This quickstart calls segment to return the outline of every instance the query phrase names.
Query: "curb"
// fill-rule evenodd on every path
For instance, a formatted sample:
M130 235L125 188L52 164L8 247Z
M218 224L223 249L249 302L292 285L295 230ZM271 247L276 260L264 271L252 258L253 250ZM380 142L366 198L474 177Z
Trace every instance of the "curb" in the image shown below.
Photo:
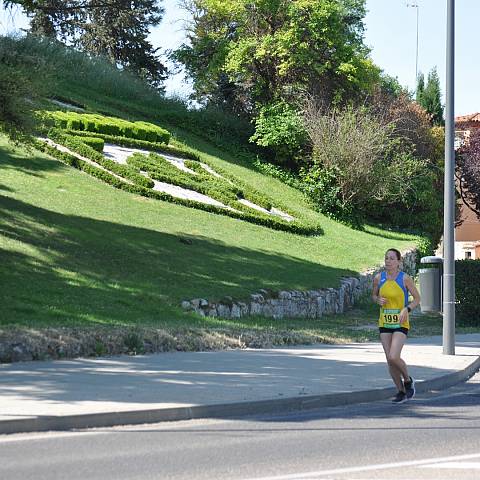
M391 397L396 392L392 386L387 388L319 395L314 395L277 399L184 407L130 411L125 411L63 416L46 416L12 420L0 421L0 434L27 433L33 432L58 431L131 425L206 418L234 418L243 416L265 414L281 414L299 411L377 401ZM480 356L465 369L425 381L417 381L416 386L417 393L421 393L448 388L468 379L480 369Z

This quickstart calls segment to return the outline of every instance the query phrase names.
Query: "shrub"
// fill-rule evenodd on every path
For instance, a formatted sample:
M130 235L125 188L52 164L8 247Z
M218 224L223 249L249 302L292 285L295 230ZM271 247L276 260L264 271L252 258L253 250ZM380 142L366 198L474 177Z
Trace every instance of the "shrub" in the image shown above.
M231 205L236 202L239 191L235 186L228 183L227 181L215 178L199 165L198 173L195 175L182 171L159 155L152 153L148 157L137 152L126 160L128 164L147 172L151 178L198 192L211 197L227 205Z
M44 119L52 119L58 128L80 131L84 130L89 132L93 132L113 136L128 135L136 139L168 144L170 139L170 133L166 130L153 124L145 122L131 122L118 118L110 117L94 114L82 114L75 112L51 111L53 112L44 112Z
M83 123L80 119L73 116L71 116L67 121L67 125L65 126L69 129L76 130L82 130L83 128Z
M268 147L273 150L275 157L275 162L281 165L285 165L295 170L298 170L298 164L301 160L303 151L306 144L307 134L302 119L296 111L289 105L284 102L280 102L275 104L262 107L255 123L256 130L250 141L264 147Z
M131 355L143 354L145 351L144 343L142 339L139 334L135 332L131 332L125 336L124 340L124 344L127 350L127 353Z
M301 190L303 189L303 185L301 181L298 177L294 175L290 172L274 164L260 160L258 157L253 160L253 164L258 171L265 175L267 175L277 179L286 184L296 189Z
M428 256L432 256L435 254L435 250L437 243L433 241L431 237L427 236L423 236L417 238L416 245L416 271L423 267L420 261L422 257Z
M95 150L99 152L103 152L104 148L104 143L105 143L103 139L95 137L88 137L84 136L86 137L82 137L81 141Z
M387 180L386 170L383 160L391 138L391 126L385 126L376 118L363 109L359 108L348 107L343 110L336 110L325 112L315 104L309 103L305 111L305 124L314 148L311 170L325 170L335 175L335 187L338 193L338 199L341 205L347 205L360 214L363 206L373 197L383 197L385 184ZM309 178L305 175L304 179L308 182Z
M16 38L1 36L0 41L0 131L4 131L12 137L19 139L26 133L30 133L34 127L33 114L35 101L47 93L47 88L54 84L51 74L50 68L43 58L38 58L30 49L32 41L31 37Z
M325 111L310 100L305 109L306 127L313 145L312 163L301 172L306 192L321 211L339 220L358 225L368 220L414 230L420 230L434 238L438 237L441 227L442 206L441 193L438 182L438 168L429 158L418 154L420 140L408 138L405 133L406 123L403 118L391 119L365 107L347 107L342 110ZM424 152L433 151L432 134L429 127L421 138L429 145L423 147Z
M341 197L340 187L337 182L338 170L334 167L328 167L326 168L320 168L302 169L301 172L303 183L302 189L311 201L314 208L328 216L339 221L345 221L352 224L358 223L355 218L352 205L343 201Z
M474 260L467 259L455 261L455 269L456 277L455 288L457 304L456 305L456 312L457 322L459 326L480 326L480 282L477 281L480 277L480 259Z
M52 140L68 148L82 156L87 158L116 174L122 177L130 180L136 184L143 187L150 188L154 187L154 182L150 179L143 176L136 170L126 165L121 165L114 161L104 157L104 155L82 142L82 140L77 137L73 137L63 133L55 129L51 129L48 133L48 137Z
M428 234L434 241L438 241L443 227L443 198L441 189L437 188L437 173L431 168L427 160L415 158L411 153L404 151L394 153L390 164L387 168L388 176L385 186L391 192L396 192L395 196L385 196L384 200L373 199L366 204L369 218L374 221L387 224L404 229L415 230L421 230L422 234Z
M127 147L137 148L141 149L170 154L183 158L195 160L200 160L198 153L187 147L181 145L176 141L170 145L149 142L141 140L119 136L106 135L106 134L90 132L67 130L66 133L76 136L93 136L97 138L101 138L106 142Z

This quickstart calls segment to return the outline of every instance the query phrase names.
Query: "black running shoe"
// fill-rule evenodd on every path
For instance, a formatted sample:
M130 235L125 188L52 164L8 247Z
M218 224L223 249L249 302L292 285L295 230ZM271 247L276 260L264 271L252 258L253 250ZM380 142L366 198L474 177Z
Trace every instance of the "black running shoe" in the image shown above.
M405 392L403 392L399 391L392 400L392 403L399 404L404 402L407 401L407 397Z
M411 379L407 382L404 382L406 393L407 400L408 399L410 399L414 397L416 392L415 387L415 382L414 380L410 375L409 379Z

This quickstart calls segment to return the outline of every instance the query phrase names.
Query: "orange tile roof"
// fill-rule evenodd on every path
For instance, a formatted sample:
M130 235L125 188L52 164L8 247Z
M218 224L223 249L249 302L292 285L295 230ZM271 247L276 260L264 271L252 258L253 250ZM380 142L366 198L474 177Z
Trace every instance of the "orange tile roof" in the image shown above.
M455 121L456 123L469 122L480 122L480 112L475 112L477 113L469 114L470 115L459 116L455 117Z

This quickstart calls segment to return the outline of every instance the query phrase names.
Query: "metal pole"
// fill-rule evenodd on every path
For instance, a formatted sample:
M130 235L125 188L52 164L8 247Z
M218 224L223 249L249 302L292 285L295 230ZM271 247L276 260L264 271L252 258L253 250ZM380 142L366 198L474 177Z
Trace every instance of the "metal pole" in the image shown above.
M415 71L415 89L418 85L418 62L419 40L419 6L417 2L413 2L411 3L406 3L407 8L408 7L415 8L416 10L416 50Z
M447 0L447 32L446 55L446 109L445 142L445 166L444 189L444 264L443 287L443 355L455 355L455 264L454 253L455 231L454 223L455 215L455 179L454 175L455 163L454 136L454 29L455 0Z
M419 7L417 3L416 8L417 17L416 30L416 58L415 81L417 85L418 79L418 61L419 41Z

